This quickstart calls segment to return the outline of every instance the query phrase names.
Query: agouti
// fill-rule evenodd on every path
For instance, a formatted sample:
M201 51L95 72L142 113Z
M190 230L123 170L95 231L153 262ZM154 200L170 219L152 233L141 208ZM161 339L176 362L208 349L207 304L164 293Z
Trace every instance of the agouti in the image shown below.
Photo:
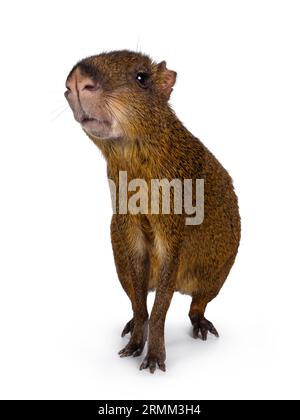
M111 224L111 237L114 256L119 279L132 304L133 317L125 326L121 336L131 332L130 342L118 353L122 356L140 356L148 338L148 347L146 356L140 367L153 373L157 366L164 371L166 355L164 340L164 328L166 315L174 292L179 291L192 297L189 315L193 328L193 337L206 340L208 332L218 336L217 330L204 316L206 306L218 293L227 277L237 254L240 238L240 219L237 200L229 174L207 148L183 126L168 103L176 78L176 72L167 69L165 62L155 63L146 55L125 50L100 54L84 59L74 66L67 78L65 95L75 117L86 133L102 152L107 162L108 177L116 184L116 205ZM175 204L171 205L169 214L146 211L135 213L119 211L119 176L121 171L127 174L127 180L143 179L151 191L151 180L204 180L204 217L199 224L187 224L185 211L175 213ZM147 291L156 289L155 301L149 319L147 307ZM160 190L159 205L164 196ZM171 190L171 198L175 195Z

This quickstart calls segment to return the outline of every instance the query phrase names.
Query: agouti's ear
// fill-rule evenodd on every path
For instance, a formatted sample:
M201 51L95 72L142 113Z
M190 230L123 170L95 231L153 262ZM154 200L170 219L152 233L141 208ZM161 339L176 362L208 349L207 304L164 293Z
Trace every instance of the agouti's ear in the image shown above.
M170 96L173 89L172 89L176 81L177 72L167 69L165 60L163 61L157 65L158 82L160 90L164 97L168 100Z

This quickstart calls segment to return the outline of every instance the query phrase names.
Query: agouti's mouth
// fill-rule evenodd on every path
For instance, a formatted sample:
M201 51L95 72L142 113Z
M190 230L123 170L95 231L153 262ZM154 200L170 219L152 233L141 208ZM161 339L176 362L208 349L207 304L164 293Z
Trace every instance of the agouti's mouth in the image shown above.
M99 121L94 118L87 117L83 117L80 122L82 123L80 124L83 124L94 121L99 122Z
M109 124L109 121L105 120L100 120L95 118L87 117L83 117L80 122L82 126L91 125L96 125Z

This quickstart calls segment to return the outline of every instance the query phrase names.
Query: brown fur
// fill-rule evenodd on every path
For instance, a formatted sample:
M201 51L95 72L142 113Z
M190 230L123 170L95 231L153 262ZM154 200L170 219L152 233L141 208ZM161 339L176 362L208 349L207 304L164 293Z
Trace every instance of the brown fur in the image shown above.
M185 226L185 215L150 215L113 214L111 226L111 237L116 267L121 284L132 302L133 318L125 327L123 333L131 332L130 341L121 352L121 356L137 355L141 354L148 336L148 351L141 368L149 368L152 373L157 366L165 370L164 322L174 290L193 296L189 315L194 328L194 336L206 339L207 331L218 334L212 324L203 317L207 303L218 294L234 262L240 239L240 221L237 200L229 174L207 148L185 128L168 105L168 100L177 74L168 70L165 63L155 64L147 56L127 51L120 51L92 57L84 60L73 68L68 81L77 70L88 77L99 79L103 86L101 103L106 103L106 108L119 122L122 135L115 138L100 138L92 134L87 133L107 159L108 177L118 185L119 170L127 171L129 179L144 178L150 186L150 179L189 179L204 178L204 220L201 225ZM131 76L142 69L151 75L148 87L142 90ZM156 289L156 296L148 327L147 294L149 289ZM90 101L91 110L94 101Z

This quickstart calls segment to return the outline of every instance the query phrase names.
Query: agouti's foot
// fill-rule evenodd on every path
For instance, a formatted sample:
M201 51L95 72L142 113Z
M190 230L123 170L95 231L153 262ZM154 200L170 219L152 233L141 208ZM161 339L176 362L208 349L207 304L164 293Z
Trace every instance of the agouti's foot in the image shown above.
M141 343L135 342L131 342L131 339L128 344L121 350L119 352L120 357L126 357L131 356L136 357L140 356L143 351L145 344L144 342L139 342Z
M219 337L219 335L216 329L212 323L205 318L204 317L200 318L200 316L198 316L191 319L192 324L193 328L193 337L196 338L200 338L205 341L206 339L207 341L207 336L208 332L209 332L217 337Z
M166 371L165 360L165 354L154 354L148 353L141 365L139 370L141 370L149 368L151 374L152 372L152 375L155 371L157 366L161 370L165 372Z
M120 357L126 357L131 356L136 357L140 355L143 351L147 339L148 329L148 320L141 324L137 324L133 325L134 323L132 319L126 325L123 331L122 336L126 334L127 330L131 332L131 336L129 341L127 345L121 350L119 352Z
M121 336L123 337L127 334L129 333L132 334L134 326L134 318L133 318L128 322L127 322L122 332Z

